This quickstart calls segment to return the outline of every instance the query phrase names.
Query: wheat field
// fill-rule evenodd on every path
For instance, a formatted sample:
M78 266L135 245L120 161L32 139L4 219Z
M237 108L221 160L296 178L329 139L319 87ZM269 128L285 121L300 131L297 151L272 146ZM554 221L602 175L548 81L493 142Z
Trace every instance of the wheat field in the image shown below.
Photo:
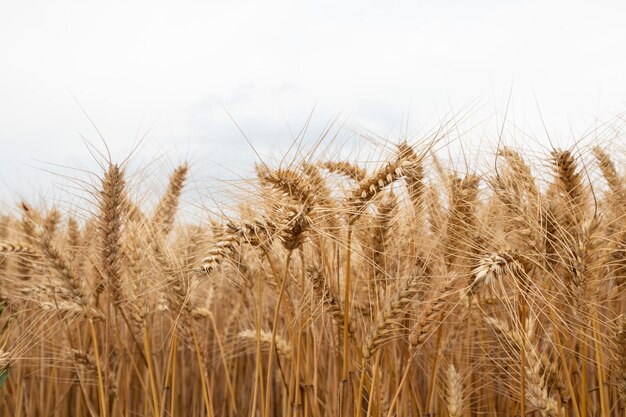
M441 141L432 140L381 147L379 162L298 156L276 164L258 160L255 177L232 189L241 204L207 212L204 220L192 222L180 215L179 199L194 165L182 164L172 172L157 204L149 208L128 191L133 179L125 164L106 163L86 209L80 215L52 204L24 202L0 217L0 416L181 416L364 416L626 416L626 184L619 155L601 143L545 151L539 158L502 145L492 154L489 170L479 173L471 164L456 170L432 151Z

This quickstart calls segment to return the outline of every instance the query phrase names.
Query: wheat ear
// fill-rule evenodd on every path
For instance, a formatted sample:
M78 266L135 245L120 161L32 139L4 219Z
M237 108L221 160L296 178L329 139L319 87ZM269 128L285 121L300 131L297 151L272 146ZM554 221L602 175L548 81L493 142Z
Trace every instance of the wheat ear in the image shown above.
M457 417L462 415L464 406L463 389L463 384L461 376L454 365L455 364L450 363L446 371L446 403L449 417Z
M538 410L544 416L556 417L561 414L557 401L549 395L546 382L544 367L534 347L528 343L524 344L522 338L527 337L518 332L511 330L507 323L492 317L485 317L485 321L490 325L495 332L507 341L507 346L515 351L519 351L524 345L528 351L526 357L527 361L524 371L525 377L525 401L532 407Z
M188 166L185 162L175 170L171 176L169 182L166 192L159 202L153 215L151 223L155 225L163 236L167 236L172 229L177 211L181 193L188 173Z
M615 382L620 398L623 403L623 406L626 410L626 319L623 315L618 318L618 326L613 338L613 352L616 360L613 365L614 369L614 376Z
M102 188L99 195L100 215L98 226L100 234L102 272L116 303L120 303L123 298L122 293L122 262L124 258L122 246L122 231L124 219L125 199L125 186L124 173L117 165L111 164L105 174L102 183Z
M409 198L413 206L414 214L416 216L420 216L422 212L422 208L424 193L424 174L421 160L410 145L406 142L403 142L398 146L399 154L404 157L413 162L413 169L407 170L404 178L406 185Z
M40 251L44 254L44 258L48 261L49 265L54 268L62 279L66 287L71 293L78 305L85 307L89 305L89 299L83 287L82 281L80 280L70 262L57 247L53 242L51 236L44 232L43 228L37 227L35 234L38 237L37 241Z
M292 349L287 340L276 334L274 338L274 347L282 359L291 359ZM238 339L247 343L253 342L257 342L257 330L252 329L240 331L237 335ZM270 346L272 343L272 332L270 331L261 330L259 333L261 345L263 349L269 350Z
M363 181L367 175L366 170L353 163L342 161L329 161L319 164L324 168L331 172L340 174L359 182Z
M436 290L432 300L425 304L421 309L417 320L411 332L409 339L412 349L416 349L420 346L425 343L428 338L436 327L441 324L439 317L444 313L445 301L451 290L454 280L447 277L442 284Z
M317 266L312 265L307 268L307 277L312 284L315 295L322 303L324 307L324 311L329 314L337 326L341 334L343 334L344 324L344 307L334 294L326 279L322 274ZM349 323L348 331L352 334L355 330L355 324L353 320Z
M33 255L37 252L31 247L25 244L17 242L0 242L0 253L11 253L22 254Z
M352 224L357 220L366 208L370 201L384 189L387 185L391 184L400 178L415 171L418 166L420 160L415 160L404 155L400 155L393 161L389 162L381 169L371 176L366 178L360 182L357 188L353 190L351 194L346 201L344 205L348 208L349 214L349 223Z
M624 180L619 174L613 162L608 154L604 150L597 146L593 148L593 152L598 162L600 169L612 192L621 199L623 200L624 196Z
M431 273L430 268L422 265L420 273L411 276L400 286L386 303L378 314L375 322L369 333L366 337L362 347L362 351L364 358L369 359L381 345L390 337L394 335L394 329L397 325L399 320L403 317L418 291L423 278Z

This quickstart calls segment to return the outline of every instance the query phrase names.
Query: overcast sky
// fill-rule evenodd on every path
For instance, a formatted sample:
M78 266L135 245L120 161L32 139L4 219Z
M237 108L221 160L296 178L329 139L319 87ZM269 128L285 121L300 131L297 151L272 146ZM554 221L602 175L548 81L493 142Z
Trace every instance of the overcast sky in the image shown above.
M339 114L346 125L370 130L383 137L394 138L408 132L417 138L451 110L459 112L473 107L476 120L501 118L512 87L509 121L543 140L537 103L552 136L565 143L586 130L597 118L608 119L626 110L626 6L625 1L309 1L92 1L0 1L0 171L1 197L18 192L46 192L52 177L47 171L60 172L53 164L93 168L94 163L80 135L98 144L98 135L79 106L83 108L113 150L114 158L125 157L137 137L146 135L141 150L148 158L161 157L168 169L183 158L191 159L197 170L219 178L249 163L255 156L232 119L240 126L260 153L267 154L272 147L286 147L315 108L308 138L313 141L323 125ZM497 130L488 125L485 135L495 135Z

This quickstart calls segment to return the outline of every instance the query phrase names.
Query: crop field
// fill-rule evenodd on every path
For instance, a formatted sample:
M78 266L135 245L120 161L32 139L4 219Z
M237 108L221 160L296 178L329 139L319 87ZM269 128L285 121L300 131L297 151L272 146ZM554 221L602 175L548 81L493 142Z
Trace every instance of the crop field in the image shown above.
M126 163L104 162L82 210L70 210L58 201L24 201L3 211L0 222L0 415L13 417L118 416L244 416L255 417L528 416L626 416L626 184L621 153L601 142L528 154L514 147L496 146L489 153L489 169L478 170L470 159L455 165L440 156L448 144L437 138L416 143L403 141L380 146L376 160L353 160L301 152L278 163L257 160L254 176L238 182L221 184L239 203L208 210L191 221L179 211L181 197L195 164L180 163L151 205L131 190L141 189Z

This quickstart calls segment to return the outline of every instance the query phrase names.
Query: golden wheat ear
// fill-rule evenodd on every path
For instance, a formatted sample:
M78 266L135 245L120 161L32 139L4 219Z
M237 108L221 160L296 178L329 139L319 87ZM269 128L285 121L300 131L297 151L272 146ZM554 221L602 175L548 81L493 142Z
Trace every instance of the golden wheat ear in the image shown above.
M469 292L476 292L480 287L492 285L506 275L509 274L516 276L523 272L522 262L518 254L513 251L500 251L481 257L477 265L472 272L472 278L469 287Z
M98 225L101 255L100 260L104 281L117 305L123 300L122 268L124 260L122 242L123 230L125 219L125 186L124 171L117 165L110 164L102 180L101 189L98 200L100 211Z
M624 179L618 172L608 153L598 146L593 148L593 153L597 161L601 171L612 192L616 195L623 199L624 197Z
M426 342L436 328L441 325L441 318L444 313L444 309L446 304L446 300L450 294L452 287L455 283L454 277L446 277L440 285L433 293L430 300L421 307L419 315L409 337L410 344L413 350L417 349Z
M409 198L413 207L414 214L417 218L421 215L424 196L424 172L422 160L415 152L413 148L406 142L402 142L398 147L399 155L406 158L410 161L412 161L412 169L406 171L405 177L404 177Z
M325 278L320 271L319 267L312 265L307 268L307 278L312 284L315 295L318 301L323 305L324 311L327 314L331 317L339 330L339 334L343 334L344 324L344 307L339 300L334 294L330 286ZM348 331L350 333L354 333L356 326L354 320L352 319L349 324Z
M261 346L264 351L269 351L272 343L279 355L284 360L291 360L292 353L292 349L288 341L276 334L272 338L272 332L268 331L262 330L257 335L257 331L253 329L243 330L237 334L237 338L244 343L249 344L260 342Z
M375 196L379 194L385 187L393 183L399 179L407 175L414 177L420 168L421 159L413 156L402 149L395 159L386 163L384 167L372 175L359 182L358 187L353 190L345 202L345 205L348 210L349 218L349 223L353 224L361 215Z
M527 361L523 369L525 380L525 398L519 399L526 402L531 408L540 411L543 415L554 417L561 415L563 411L560 405L549 391L548 380L546 378L546 371L545 364L542 363L541 357L532 343L525 343L530 337L530 332L523 332L519 329L512 329L505 321L492 317L485 316L484 320L501 339L506 350L511 351L516 354L523 350ZM532 324L527 327L532 329Z
M381 345L387 342L394 333L400 319L403 318L417 293L423 280L432 274L430 267L424 263L420 267L418 272L412 275L401 284L386 302L383 307L378 313L376 320L366 337L362 346L362 355L367 359L371 357Z
M532 174L530 166L526 162L520 154L511 148L506 148L506 147L498 152L498 156L503 157L506 161L513 177L517 183L519 189L533 196L537 196L539 193L535 179Z
M388 252L391 224L394 216L393 214L398 205L398 199L394 193L388 193L385 197L378 205L373 230L371 234L372 246L371 250L373 266L373 273L369 282L370 292L376 301L380 300L387 285L387 275L386 260Z
M583 184L583 179L582 175L578 170L575 158L570 152L556 149L551 153L555 176L554 181L548 190L548 196L552 201L556 208L557 220L560 226L562 226L567 234L572 236L576 234L572 229L580 225L583 217L587 210L587 200L588 194Z
M614 382L617 388L621 401L626 405L626 317L622 314L618 319L616 329L613 338L613 355L616 360L613 364Z
M454 364L450 363L445 373L446 379L445 377L446 388L445 395L447 410L450 417L457 417L463 414L465 403L464 394L463 379L461 375L457 370Z
M469 174L462 178L452 177L450 182L448 219L442 243L444 251L444 259L448 272L460 271L471 269L478 246L480 237L477 232L478 222L477 210L480 179L477 175Z
M163 196L157 206L151 220L151 224L158 228L162 236L167 236L172 230L175 218L184 184L188 174L188 165L185 163L176 168L170 178L166 193Z
M320 166L331 172L340 174L353 180L357 182L361 182L365 179L367 175L367 171L363 168L354 163L343 161L327 161L320 164Z
M310 180L302 173L289 169L283 169L271 170L265 166L257 164L256 167L257 176L261 184L274 189L278 191L290 199L294 203L305 205L313 205L316 201L316 192Z
M47 262L58 274L62 279L63 282L72 295L75 302L82 307L88 308L91 303L88 295L84 287L84 282L80 279L70 261L62 252L52 240L52 236L41 227L37 226L34 232L39 249Z
M4 383L9 370L13 366L14 362L11 352L0 348L0 389Z
M210 274L219 269L223 262L233 256L241 245L247 243L253 246L260 246L269 245L276 230L276 224L264 220L250 221L243 222L239 225L229 223L226 229L220 235L219 239L209 250L205 258L202 259L200 266L193 269L196 272Z
M31 247L27 245L17 242L0 242L0 253L8 254L9 253L23 254L32 255L36 254L36 251Z

